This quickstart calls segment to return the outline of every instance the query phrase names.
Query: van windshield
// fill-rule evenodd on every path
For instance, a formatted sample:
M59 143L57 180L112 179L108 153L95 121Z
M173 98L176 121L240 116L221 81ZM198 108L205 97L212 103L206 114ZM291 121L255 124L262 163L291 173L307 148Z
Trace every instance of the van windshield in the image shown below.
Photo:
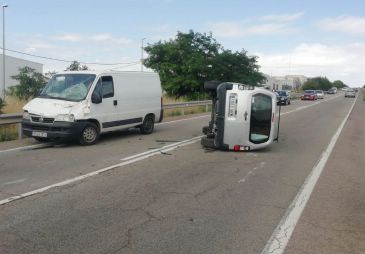
M95 79L96 75L92 74L55 74L49 81L45 87L40 94L39 97L44 98L48 98L65 100L72 101L80 101L85 99L92 84Z

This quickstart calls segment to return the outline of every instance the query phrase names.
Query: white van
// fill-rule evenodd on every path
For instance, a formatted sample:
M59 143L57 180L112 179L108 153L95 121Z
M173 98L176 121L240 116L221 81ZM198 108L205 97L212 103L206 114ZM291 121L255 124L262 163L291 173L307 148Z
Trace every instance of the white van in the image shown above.
M206 82L205 89L211 92L213 99L213 106L211 120L208 126L203 128L204 135L201 141L203 146L213 148L224 150L245 151L260 149L268 146L278 139L278 133L280 112L277 103L276 94L263 88L253 87L237 83L225 82L226 83L216 82Z
M107 132L135 127L139 127L142 134L149 134L153 132L155 122L161 122L163 117L162 104L162 94L160 80L158 74L149 72L107 72L85 71L70 71L56 74L49 81L38 97L33 99L22 108L24 109L22 124L23 133L40 141L46 141L52 139L69 139L78 140L80 144L87 145L93 144L98 140L99 134Z

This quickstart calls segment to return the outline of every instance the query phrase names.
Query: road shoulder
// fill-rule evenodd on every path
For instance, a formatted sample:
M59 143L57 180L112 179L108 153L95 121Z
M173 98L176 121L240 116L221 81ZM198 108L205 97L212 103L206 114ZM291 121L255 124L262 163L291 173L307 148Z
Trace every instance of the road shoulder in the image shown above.
M297 254L312 253L349 253L353 254L360 253L365 253L365 158L365 103L360 95L350 116L317 184L307 205L295 229L287 247L285 253L293 253Z

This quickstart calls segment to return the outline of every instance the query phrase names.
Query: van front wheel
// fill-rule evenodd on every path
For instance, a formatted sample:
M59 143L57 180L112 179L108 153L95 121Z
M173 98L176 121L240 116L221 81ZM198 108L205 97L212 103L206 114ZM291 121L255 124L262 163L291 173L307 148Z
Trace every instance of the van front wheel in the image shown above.
M96 143L99 137L99 131L97 126L93 123L87 123L83 130L82 131L79 139L79 143L82 145L92 145Z
M147 115L144 119L144 120L141 126L140 125L140 130L142 134L150 134L152 133L154 129L154 125L155 119L154 115Z

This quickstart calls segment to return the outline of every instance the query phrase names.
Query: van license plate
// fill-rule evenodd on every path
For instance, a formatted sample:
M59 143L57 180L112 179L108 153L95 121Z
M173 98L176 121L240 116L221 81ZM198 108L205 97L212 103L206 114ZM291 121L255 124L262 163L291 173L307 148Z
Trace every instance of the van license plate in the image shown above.
M33 137L42 137L46 138L47 137L47 133L45 132L37 132L33 131L32 134Z

